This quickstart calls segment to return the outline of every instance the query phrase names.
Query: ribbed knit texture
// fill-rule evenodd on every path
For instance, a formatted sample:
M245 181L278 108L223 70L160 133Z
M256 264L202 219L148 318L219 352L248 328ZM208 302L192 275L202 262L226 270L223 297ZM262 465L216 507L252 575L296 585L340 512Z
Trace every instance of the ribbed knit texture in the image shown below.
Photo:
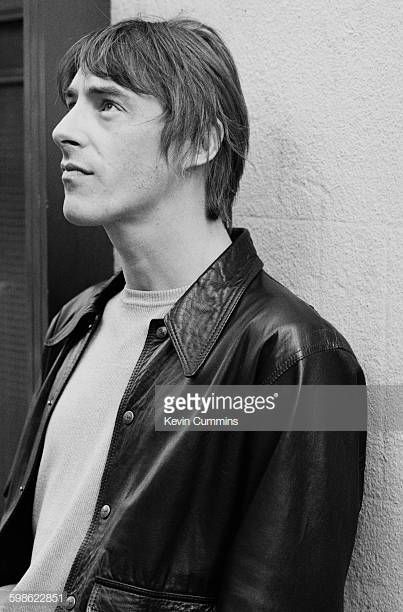
M62 593L66 581L75 557L92 519L118 408L128 382L145 342L150 320L163 317L188 287L158 291L144 291L132 290L125 287L122 292L113 297L106 305L101 321L56 405L48 427L36 485L33 514L33 523L35 538L30 566L14 590L37 593L45 592Z

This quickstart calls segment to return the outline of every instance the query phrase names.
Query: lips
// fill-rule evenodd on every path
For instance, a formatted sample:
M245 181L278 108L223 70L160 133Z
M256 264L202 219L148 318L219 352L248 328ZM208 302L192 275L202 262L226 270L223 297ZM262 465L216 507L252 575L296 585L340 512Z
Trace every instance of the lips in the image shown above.
M80 166L70 162L66 164L61 163L61 169L63 173L68 172L66 173L73 172L78 172L84 175L89 175L93 174L92 172Z

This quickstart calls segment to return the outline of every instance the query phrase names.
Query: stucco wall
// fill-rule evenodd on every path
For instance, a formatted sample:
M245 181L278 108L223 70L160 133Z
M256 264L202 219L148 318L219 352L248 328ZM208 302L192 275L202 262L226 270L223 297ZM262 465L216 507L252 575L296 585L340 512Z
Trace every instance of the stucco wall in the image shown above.
M352 345L366 373L368 384L381 386L369 389L370 407L365 495L354 554L346 587L346 610L393 612L403 608L400 589L402 557L402 472L401 465L402 437L396 426L402 403L401 388L384 385L403 383L398 349L402 348L402 247L403 241L401 173L401 79L402 65L400 0L311 0L305 2L253 0L151 1L112 0L112 22L141 13L151 16L170 17L181 12L218 28L231 49L238 65L252 124L251 152L235 214L235 224L249 227L268 272L304 298L340 329Z

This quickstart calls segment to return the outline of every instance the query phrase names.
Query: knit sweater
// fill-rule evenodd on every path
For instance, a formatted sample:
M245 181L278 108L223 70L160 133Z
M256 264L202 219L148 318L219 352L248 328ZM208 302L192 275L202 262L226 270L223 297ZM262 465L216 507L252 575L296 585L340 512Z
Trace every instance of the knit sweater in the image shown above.
M187 287L157 291L140 291L126 288L107 302L101 321L57 403L49 423L37 479L33 511L33 527L35 536L30 566L14 590L35 593L51 592L61 593L80 545L89 527L93 515L119 405L132 372L143 348L151 319L162 318L185 291Z

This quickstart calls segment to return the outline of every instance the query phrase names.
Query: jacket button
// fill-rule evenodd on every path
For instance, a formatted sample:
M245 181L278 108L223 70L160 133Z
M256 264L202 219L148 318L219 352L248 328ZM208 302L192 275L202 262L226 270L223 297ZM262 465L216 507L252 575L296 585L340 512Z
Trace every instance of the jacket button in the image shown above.
M109 505L105 505L101 508L100 512L101 518L106 519L109 515L111 511L111 509Z
M162 327L158 327L156 331L156 335L158 339L162 339L166 337L167 333L167 328L164 326L160 326Z
M54 400L50 399L47 401L47 404L50 408L53 404L53 401Z
M75 597L73 596L68 596L65 602L65 606L67 610L71 610L75 607L76 601Z
M133 421L134 415L134 414L131 410L127 411L123 414L123 421L125 424L129 424Z

